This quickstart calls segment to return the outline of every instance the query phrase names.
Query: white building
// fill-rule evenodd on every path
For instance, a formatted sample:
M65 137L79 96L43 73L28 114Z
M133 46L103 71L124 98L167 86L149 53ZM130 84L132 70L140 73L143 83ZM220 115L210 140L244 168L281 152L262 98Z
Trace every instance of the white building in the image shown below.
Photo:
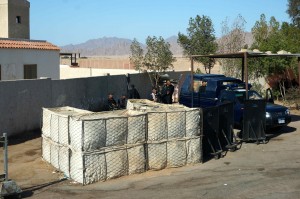
M59 55L60 49L56 46L48 42L44 41L30 40L30 25L29 21L30 11L30 3L26 0L0 0L0 80L32 79L43 77L49 77L53 79L60 79L60 59Z
M53 79L60 79L60 72L59 64L60 60L59 56L60 50L57 46L45 41L26 40L10 39L0 39L0 62L1 80L31 79L34 79L42 77L49 77Z

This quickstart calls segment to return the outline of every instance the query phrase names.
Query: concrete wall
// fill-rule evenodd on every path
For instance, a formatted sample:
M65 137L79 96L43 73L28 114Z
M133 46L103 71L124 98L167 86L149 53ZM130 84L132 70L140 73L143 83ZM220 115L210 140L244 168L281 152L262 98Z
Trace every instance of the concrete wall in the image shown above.
M0 108L1 112L0 119L0 136L3 132L7 132L9 136L20 133L39 128L40 125L41 107L52 107L51 90L51 79L44 79L42 80L33 80L11 81L0 81L0 94L1 98L0 103Z
M105 109L105 106L108 93L113 93L116 100L120 97L123 92L126 91L126 78L123 74L122 76L108 76L98 77L82 78L63 80L56 80L52 81L52 99L53 107L68 106L90 110L95 111L99 111Z
M11 80L24 79L24 64L37 64L37 78L44 77L48 77L54 79L59 79L60 75L59 64L59 51L49 50L39 50L17 49L0 49L0 54L1 76L1 80Z
M106 106L107 98L108 93L112 92L117 101L123 93L127 93L127 79L125 75L119 75L117 76L107 76L83 78L60 80L42 79L32 80L0 81L0 94L1 98L0 103L0 108L1 112L0 119L0 134L7 132L9 136L23 133L40 128L42 107L52 107L69 106L94 111L98 111L105 110ZM144 73L142 74L134 74L130 75L130 84L134 84L139 92L142 98L148 98L151 91L151 86L148 75ZM180 73L170 72L170 78L178 78Z

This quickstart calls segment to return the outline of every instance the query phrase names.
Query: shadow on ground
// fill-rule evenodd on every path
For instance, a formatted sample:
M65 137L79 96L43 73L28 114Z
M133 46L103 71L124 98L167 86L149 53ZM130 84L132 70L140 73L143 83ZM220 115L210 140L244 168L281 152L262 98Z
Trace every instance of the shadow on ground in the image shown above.
M275 130L272 132L268 132L266 135L268 140L274 139L275 138L283 134L286 134L296 132L297 129L293 127L287 126L285 126L280 129Z
M22 198L27 198L31 197L34 193L36 191L50 186L61 183L62 182L68 180L65 178L63 179L62 179L55 181L34 186L22 189L23 190L22 194Z
M15 145L23 143L27 141L35 139L41 137L41 132L39 128L38 130L28 131L30 132L25 132L21 134L16 135L8 137L8 145Z
M300 115L292 115L292 122L295 122L300 121Z

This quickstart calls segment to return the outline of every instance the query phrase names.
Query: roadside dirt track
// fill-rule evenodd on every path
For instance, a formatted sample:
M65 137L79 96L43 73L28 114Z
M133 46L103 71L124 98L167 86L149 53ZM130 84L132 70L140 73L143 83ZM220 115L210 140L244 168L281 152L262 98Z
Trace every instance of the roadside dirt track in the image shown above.
M293 111L293 120L288 127L283 128L279 133L267 135L270 139L267 144L244 143L241 149L235 152L228 152L224 158L217 160L213 159L201 164L178 168L167 169L162 171L150 171L143 174L123 177L118 179L98 183L86 186L75 184L69 180L63 180L63 175L56 172L54 168L42 160L41 155L41 139L38 134L33 132L19 138L14 138L10 139L9 153L9 177L17 182L23 190L22 198L70 198L74 199L85 198L198 198L258 198L262 199L267 198L282 198L289 199L300 198L300 111ZM2 170L3 166L1 161L0 169Z

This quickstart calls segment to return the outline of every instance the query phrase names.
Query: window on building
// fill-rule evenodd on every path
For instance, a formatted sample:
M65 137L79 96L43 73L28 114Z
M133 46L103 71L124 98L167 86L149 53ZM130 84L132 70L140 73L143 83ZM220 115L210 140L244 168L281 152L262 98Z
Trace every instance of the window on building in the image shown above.
M21 24L21 16L16 16L16 22L17 24Z
M31 64L33 65L24 65L24 79L36 79L37 77L37 65L35 64Z

